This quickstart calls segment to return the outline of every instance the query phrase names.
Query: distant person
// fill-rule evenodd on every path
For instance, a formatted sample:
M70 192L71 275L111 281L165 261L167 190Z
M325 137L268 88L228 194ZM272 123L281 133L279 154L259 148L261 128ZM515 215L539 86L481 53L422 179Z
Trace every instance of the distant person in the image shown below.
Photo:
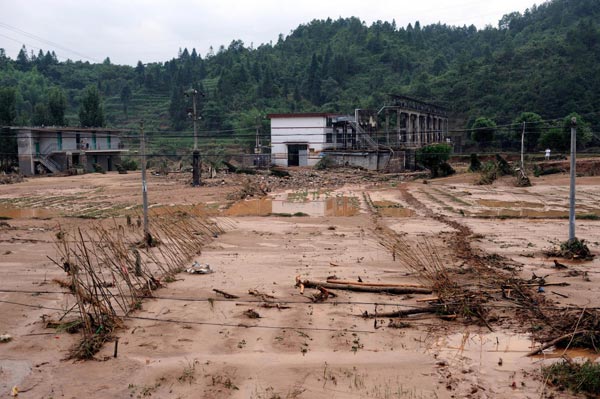
M548 147L545 151L545 160L549 160L550 159L551 151Z

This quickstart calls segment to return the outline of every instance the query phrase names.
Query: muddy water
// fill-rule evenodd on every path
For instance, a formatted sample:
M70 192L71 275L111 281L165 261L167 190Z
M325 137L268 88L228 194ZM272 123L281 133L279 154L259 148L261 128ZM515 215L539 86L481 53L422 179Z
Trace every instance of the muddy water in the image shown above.
M526 334L514 334L499 332L488 333L464 332L438 338L431 349L438 351L440 357L450 364L468 368L477 373L482 372L489 381L506 381L506 374L519 370L527 363L534 363L540 360L525 355L534 348L532 338Z
M392 201L373 201L373 204L377 211L381 216L390 217L409 217L414 216L415 212L411 209L402 207L401 205Z
M353 216L359 214L359 202L356 197L340 196L325 198L310 199L306 198L302 199L297 199L297 197L284 195L280 197L255 199L239 201L223 212L228 216L260 216L279 215L292 216L296 215L321 216Z
M11 207L4 205L0 205L0 218L20 219L43 218L50 218L56 215L55 213L49 210L41 208L21 208Z
M564 349L557 349L552 352L546 352L542 354L534 356L536 358L553 359L557 359L561 358L565 355L572 359L580 359L584 361L588 360L592 362L597 362L600 358L600 354L588 349L569 349L565 352Z

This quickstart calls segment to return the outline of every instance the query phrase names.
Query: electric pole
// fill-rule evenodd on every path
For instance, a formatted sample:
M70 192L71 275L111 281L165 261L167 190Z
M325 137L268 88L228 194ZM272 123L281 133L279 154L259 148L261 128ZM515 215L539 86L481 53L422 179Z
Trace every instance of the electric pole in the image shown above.
M144 124L143 119L140 123L140 148L141 160L142 186L143 208L143 222L144 236L146 240L149 236L148 219L148 205L147 192L146 169L146 150L145 143Z
M197 126L197 100L198 90L191 88L185 92L185 96L191 96L193 105L191 112L191 116L189 112L188 115L192 117L193 124L194 138L193 160L192 164L193 170L193 180L192 185L196 187L200 186L200 154L198 149Z
M575 232L575 198L576 192L575 188L576 168L576 128L577 122L574 116L571 120L571 133L570 168L570 193L569 216L569 243L573 243L576 239Z
M524 143L525 131L526 123L524 120L523 125L521 140L521 166L520 164L521 169L523 172L524 174Z

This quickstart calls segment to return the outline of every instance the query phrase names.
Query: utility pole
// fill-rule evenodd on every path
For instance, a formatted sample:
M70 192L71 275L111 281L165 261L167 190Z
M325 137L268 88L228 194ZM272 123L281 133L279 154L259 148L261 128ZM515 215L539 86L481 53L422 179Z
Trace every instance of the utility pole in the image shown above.
M193 180L192 185L196 187L200 186L200 154L198 149L197 126L197 100L198 90L191 88L185 92L186 96L192 96L193 107L191 111L191 115L188 112L188 116L192 117L193 123L194 139L193 160L192 164L193 170Z
M524 174L524 143L525 131L526 123L524 120L523 125L521 141L521 166L520 164L521 169L523 172Z
M146 241L150 235L148 225L148 206L147 191L146 168L146 150L145 143L144 124L143 119L140 123L140 148L141 160L142 186L143 208L143 222L144 236Z
M575 188L576 170L576 128L577 122L574 116L571 120L571 142L570 165L570 193L569 216L569 243L573 243L576 239L575 232L575 198L576 192Z

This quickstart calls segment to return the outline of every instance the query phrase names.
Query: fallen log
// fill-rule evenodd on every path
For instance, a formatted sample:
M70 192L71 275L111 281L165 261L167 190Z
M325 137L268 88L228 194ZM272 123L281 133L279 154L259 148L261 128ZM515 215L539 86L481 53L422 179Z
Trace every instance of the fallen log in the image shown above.
M572 333L566 334L550 341L545 344L534 350L533 350L526 355L528 357L536 355L540 353L544 350L549 348L555 345L559 342L565 339L573 337L579 335L585 334L591 332L588 330L584 330L580 331L577 331Z
M342 284L327 282L306 280L301 281L298 275L296 282L296 286L301 288L301 292L304 287L311 288L316 288L321 287L331 289L347 290L361 292L371 292L397 294L431 294L432 292L431 288L411 287L379 286L367 286L354 283L350 284Z
M387 283L378 283L360 282L345 280L327 279L327 283L335 284L356 285L370 287L394 287L417 288L427 288L426 286L419 284L409 284Z
M230 299L236 299L240 297L232 294L230 294L221 290L215 289L213 289L213 291L224 296L225 298Z
M437 296L433 297L420 298L416 299L416 302L429 302L438 301L441 299Z
M440 309L437 307L424 307L422 308L413 308L401 310L399 311L371 314L366 311L362 314L363 317L368 318L372 318L377 317L382 318L386 318L403 317L415 314L431 313L435 313Z

